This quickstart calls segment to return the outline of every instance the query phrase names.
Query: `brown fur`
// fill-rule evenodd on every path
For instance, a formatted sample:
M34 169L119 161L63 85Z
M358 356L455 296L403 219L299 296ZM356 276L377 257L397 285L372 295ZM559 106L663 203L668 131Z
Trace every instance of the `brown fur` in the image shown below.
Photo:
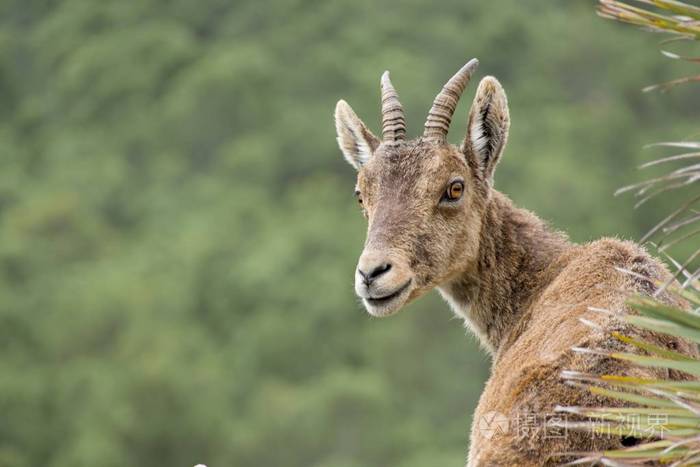
M493 358L492 372L476 409L468 465L476 466L557 464L565 459L555 453L622 447L622 437L594 437L586 433L569 432L565 438L549 437L542 425L527 437L511 431L488 438L477 425L484 415L495 411L513 420L524 414L552 417L556 406L614 405L615 403L563 382L562 370L686 379L681 373L634 367L626 363L594 355L572 353L571 347L614 349L627 348L609 335L614 329L690 355L698 355L694 344L625 326L618 320L589 310L590 306L617 311L625 308L625 292L653 293L653 282L622 273L617 268L629 269L652 280L666 280L671 276L663 264L649 256L638 244L606 238L584 245L571 244L563 234L553 231L531 212L514 207L510 199L492 188L493 173L507 140L509 121L506 96L498 82L490 76L481 82L469 115L467 136L460 148L438 140L393 141L386 145L377 139L342 100L335 112L339 143L347 160L359 170L357 188L368 223L368 235L356 276L356 289L371 314L386 317L435 287L476 334ZM445 201L444 194L455 180L464 181L464 195L455 201ZM580 317L598 325L598 330L581 322ZM371 271L377 272L372 281L365 279ZM661 299L673 303L671 296L661 295Z

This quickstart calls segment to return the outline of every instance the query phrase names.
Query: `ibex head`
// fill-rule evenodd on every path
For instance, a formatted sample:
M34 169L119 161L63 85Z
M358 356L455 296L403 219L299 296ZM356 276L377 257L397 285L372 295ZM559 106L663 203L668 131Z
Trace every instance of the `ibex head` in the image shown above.
M456 105L479 62L474 58L451 78L436 97L428 115L422 137L406 141L406 127L403 110L386 71L381 79L382 113L382 139L376 138L345 101L339 101L334 112L339 145L346 159L358 171L356 195L368 223L367 238L355 272L355 290L370 314L377 316L387 316L397 311L405 304L432 289L453 279L460 273L476 268L483 216L490 196L494 170L506 143L509 126L509 116L506 96L499 82L493 77L485 77L479 85L468 119L467 133L460 147L448 143L446 137Z

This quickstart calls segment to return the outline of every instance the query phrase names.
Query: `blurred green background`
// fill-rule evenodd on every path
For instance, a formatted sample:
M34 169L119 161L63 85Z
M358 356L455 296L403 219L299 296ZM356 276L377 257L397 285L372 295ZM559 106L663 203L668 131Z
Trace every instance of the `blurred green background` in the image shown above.
M376 132L379 118L379 76L389 68L407 113L410 135L418 135L432 99L448 78L471 56L481 59L480 76L497 75L510 96L512 123L510 143L495 178L497 187L580 242L610 234L636 239L659 218L663 205L633 212L631 199L611 197L616 187L642 178L634 167L654 154L640 149L645 143L689 137L700 102L689 87L665 95L639 92L644 85L683 75L682 66L667 62L657 53L658 38L595 17L593 0L403 1L233 0L165 1L3 0L0 9L0 466L193 466L301 466L324 467L464 465L471 415L488 371L489 360L434 292L391 320L370 319L353 297L353 270L364 239L364 221L353 198L354 174L336 147L332 113L336 100L344 97ZM461 140L475 83L466 92L452 127L451 141Z

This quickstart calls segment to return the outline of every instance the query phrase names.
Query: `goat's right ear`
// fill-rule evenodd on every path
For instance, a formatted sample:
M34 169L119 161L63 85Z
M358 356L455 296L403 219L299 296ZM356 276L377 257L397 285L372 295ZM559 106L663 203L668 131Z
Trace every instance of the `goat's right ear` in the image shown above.
M359 118L348 104L343 100L339 100L336 106L335 113L335 120L338 144L346 160L357 170L367 161L380 144L380 140L373 134Z
M479 167L485 180L492 182L494 171L503 151L507 141L510 123L510 119L506 94L501 85L494 77L487 76L480 82L469 114L467 135L462 146L463 153L468 157L474 157L476 163Z

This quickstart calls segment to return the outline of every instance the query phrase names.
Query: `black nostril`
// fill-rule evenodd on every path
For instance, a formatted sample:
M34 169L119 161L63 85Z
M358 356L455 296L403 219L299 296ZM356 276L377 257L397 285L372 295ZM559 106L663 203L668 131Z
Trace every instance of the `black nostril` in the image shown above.
M391 269L391 265L390 263L386 263L376 267L370 272L369 277L370 280L375 278L387 272Z

